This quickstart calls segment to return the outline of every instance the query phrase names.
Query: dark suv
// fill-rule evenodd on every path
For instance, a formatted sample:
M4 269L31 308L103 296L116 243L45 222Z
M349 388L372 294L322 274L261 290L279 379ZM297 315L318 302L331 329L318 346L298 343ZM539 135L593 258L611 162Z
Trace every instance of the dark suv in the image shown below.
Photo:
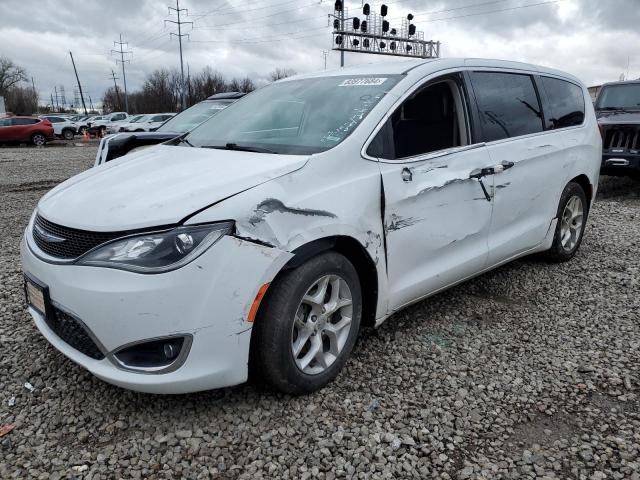
M94 167L138 149L154 145L171 140L191 130L207 120L245 95L241 92L226 92L210 96L205 100L194 105L182 112L172 117L153 131L147 132L125 132L103 138L99 146Z
M640 81L623 81L603 85L595 103L596 112L603 139L603 154L601 172L606 175L640 175Z

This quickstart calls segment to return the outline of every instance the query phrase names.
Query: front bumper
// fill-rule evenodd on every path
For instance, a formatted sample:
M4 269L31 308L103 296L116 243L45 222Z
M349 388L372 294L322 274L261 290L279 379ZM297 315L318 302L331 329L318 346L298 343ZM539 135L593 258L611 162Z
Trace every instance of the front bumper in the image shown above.
M608 175L627 175L635 173L636 174L640 173L640 153L633 154L629 153L611 153L605 151L603 154L601 168L601 174Z
M48 287L52 302L83 322L107 357L101 360L93 359L70 346L47 325L43 316L32 308L28 308L37 327L49 342L66 356L105 381L129 389L152 393L183 393L224 387L241 383L247 380L249 348L252 324L246 320L251 305L261 285L270 282L292 255L287 252L228 236L223 238L198 258L180 269L157 275L140 274L113 269L48 263L36 256L28 238L23 240L21 250L24 273ZM177 370L158 374L134 372L122 368L114 359L112 353L123 345L144 340L175 335L190 335L193 339L187 359Z

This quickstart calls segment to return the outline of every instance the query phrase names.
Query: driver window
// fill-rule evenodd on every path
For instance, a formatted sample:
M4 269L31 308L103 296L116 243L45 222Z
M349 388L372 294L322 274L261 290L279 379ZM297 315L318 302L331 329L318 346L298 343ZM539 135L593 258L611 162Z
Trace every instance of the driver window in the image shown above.
M372 156L387 159L401 159L425 154L436 151L468 144L464 105L461 91L456 81L452 79L443 79L418 90L403 102L390 117L369 146L367 153Z

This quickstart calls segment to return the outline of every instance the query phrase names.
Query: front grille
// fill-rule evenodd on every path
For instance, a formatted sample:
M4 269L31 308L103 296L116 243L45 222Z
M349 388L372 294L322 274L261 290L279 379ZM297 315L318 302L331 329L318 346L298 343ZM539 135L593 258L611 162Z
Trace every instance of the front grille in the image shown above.
M79 321L54 306L52 309L52 314L45 319L47 324L56 335L72 347L91 358L98 360L102 360L104 355Z
M607 127L604 129L603 140L603 148L606 150L612 149L635 150L640 150L640 129L635 126L616 126L614 127Z
M99 245L124 235L123 232L93 232L80 230L66 227L55 224L37 215L34 222L33 237L36 244L43 252L53 257L64 259L72 259L80 256Z

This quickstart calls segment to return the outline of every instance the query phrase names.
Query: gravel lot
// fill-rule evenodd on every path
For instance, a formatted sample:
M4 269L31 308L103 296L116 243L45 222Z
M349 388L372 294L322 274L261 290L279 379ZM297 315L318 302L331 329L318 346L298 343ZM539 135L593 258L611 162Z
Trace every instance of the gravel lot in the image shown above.
M364 332L353 356L337 381L319 393L297 398L261 391L249 385L192 395L156 396L128 392L101 382L54 350L38 333L24 307L18 240L38 199L58 182L92 165L96 147L0 148L0 424L15 424L14 430L0 438L0 478L9 478L367 478L457 478L640 479L640 181L603 177L581 250L575 260L559 266L531 258L518 261L423 302L391 318L379 330Z

